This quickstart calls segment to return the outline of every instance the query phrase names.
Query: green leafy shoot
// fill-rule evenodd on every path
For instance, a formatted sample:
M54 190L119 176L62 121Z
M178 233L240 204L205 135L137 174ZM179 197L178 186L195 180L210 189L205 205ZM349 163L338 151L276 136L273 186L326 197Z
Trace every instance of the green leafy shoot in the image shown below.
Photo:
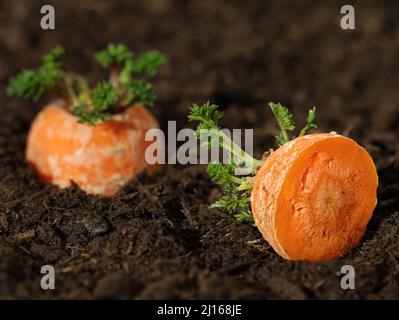
M110 43L104 50L100 51L95 54L95 58L99 63L103 67L107 68L114 65L118 65L125 66L127 63L132 61L133 55L125 45L120 43L118 44Z
M313 128L317 128L317 125L314 123L315 119L316 111L316 107L314 106L310 109L309 109L305 127L301 130L298 136L302 136L306 134L307 131Z
M161 53L157 51L149 51L138 58L134 61L128 63L127 68L133 75L145 74L152 77L156 74L159 68L167 63L166 56Z
M272 111L280 128L280 134L275 138L277 139L279 144L281 145L289 141L290 139L288 133L289 131L293 131L295 128L295 123L293 118L293 114L285 107L278 103L276 104L271 102L268 104Z
M239 178L234 176L234 171L236 167L234 164L226 164L214 163L208 165L207 169L210 176L215 183L219 184L224 187L232 183L239 184L239 186L242 182L242 179Z
M18 97L18 98L29 99L36 101L41 98L42 95L45 91L55 87L57 82L65 78L65 74L63 70L62 71L63 65L62 59L64 51L61 47L56 47L43 57L41 65L36 70L26 69L17 75L11 78L7 91L8 95Z
M105 121L109 118L109 114L108 113L92 109L86 104L82 102L78 102L80 103L71 110L75 113L76 117L77 116L79 124L80 123L84 123L93 126L95 126L98 121Z
M118 98L117 93L112 85L108 82L102 81L91 91L91 99L87 103L82 102L77 105L73 110L77 116L79 123L86 123L90 125L95 125L99 121L104 121L108 119L113 106L117 102Z
M110 43L105 49L96 53L95 58L102 67L110 69L110 76L108 81L101 81L91 89L88 82L84 77L65 71L63 61L64 49L60 47L55 48L43 56L41 65L36 69L25 69L17 75L11 78L6 92L11 96L36 101L48 92L52 92L65 101L69 108L78 117L78 122L94 125L99 121L105 121L111 114L121 112L130 105L138 103L148 107L154 106L156 97L152 84L135 77L144 76L153 76L162 65L166 64L166 56L156 51L151 51L135 59L133 53L122 43L115 44Z
M252 188L252 181L246 177L239 177L235 174L242 168L248 168L247 175L253 175L262 164L263 162L253 158L243 150L223 132L219 125L219 122L224 114L218 110L218 106L208 102L201 106L195 104L191 107L189 116L188 117L189 121L195 121L199 122L196 132L197 137L202 141L205 141L201 145L208 148L215 147L219 147L226 151L230 159L230 163L225 164L221 163L212 163L208 165L208 172L213 181L223 187L224 191L223 197L214 203L211 208L221 208L227 212L234 214L237 220L241 222L248 222L253 223L253 218L250 209L250 192ZM208 138L210 138L213 143L209 143Z
M142 80L135 80L131 81L128 87L128 101L134 101L137 103L139 103L149 107L153 107L156 99L156 95L155 94L154 89L151 83L146 82Z
M254 219L251 211L250 198L250 192L240 193L233 187L229 185L224 188L223 196L213 204L209 208L220 208L229 213L234 215L238 223L248 223L254 226Z
M188 119L190 121L198 121L199 123L196 130L196 134L199 139L204 141L203 145L209 147L207 148L218 146L225 150L232 160L237 166L244 166L251 169L251 173L255 171L260 167L263 162L255 159L243 150L229 137L223 132L219 126L219 120L223 117L223 113L218 110L218 106L208 102L201 106L195 104L191 107Z
M200 134L201 130L209 130L213 129L217 130L221 130L219 126L219 121L223 116L223 112L218 111L218 106L213 104L211 105L209 101L202 106L194 104L190 110L190 113L188 117L189 121L200 121L196 131L198 137Z
M102 81L92 90L91 97L93 108L94 110L99 111L106 111L110 109L115 103L117 101L118 97L117 93L114 88L110 83L103 81Z
M167 63L166 56L157 51L150 51L135 59L133 53L130 52L124 44L109 44L107 48L95 54L96 60L104 67L110 69L110 82L114 87L120 98L119 104L123 106L127 106L133 103L139 103L149 107L153 107L155 103L156 97L152 84L137 78L141 76L154 76L157 72L159 68Z
M12 77L9 85L7 88L7 94L11 96L15 96L19 98L28 99L32 99L36 101L40 98L44 90L44 87L42 82L36 71L32 70L24 70L16 76Z
M292 132L295 128L295 123L293 115L288 108L278 103L269 102L268 105L272 111L280 129L280 132L276 139L279 145L282 145L291 140L295 138L295 136L289 136L289 132ZM308 114L305 127L301 130L298 136L304 136L308 130L314 128L318 128L314 122L315 118L316 107L312 107L309 111Z
M57 46L48 53L44 55L42 59L43 63L43 66L53 68L59 69L63 67L63 61L62 61L65 51L62 47L58 46Z

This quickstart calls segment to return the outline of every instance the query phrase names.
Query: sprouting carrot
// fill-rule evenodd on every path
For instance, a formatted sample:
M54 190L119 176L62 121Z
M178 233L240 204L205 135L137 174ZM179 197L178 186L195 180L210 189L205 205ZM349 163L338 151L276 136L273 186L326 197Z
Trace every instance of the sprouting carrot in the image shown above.
M41 178L63 188L74 182L88 193L111 197L129 180L145 169L149 169L145 161L145 133L149 129L158 127L158 123L146 107L152 107L156 98L151 84L145 81L136 79L140 76L154 76L158 68L166 63L166 58L159 52L151 51L135 59L124 44L109 44L106 49L97 53L94 57L102 66L110 70L109 80L99 82L94 88L90 88L88 82L84 77L65 71L62 59L64 51L61 47L57 47L43 57L42 65L35 70L25 70L11 79L8 89L9 95L36 101L45 93L52 93L57 97L41 110L34 120L27 138L26 157Z
M242 150L221 131L218 123L222 116L215 106L208 103L202 106L194 105L188 118L192 121L201 121L196 134L199 135L201 129L212 129L210 133L219 138L212 140L231 154L231 164L208 164L208 171L213 179L224 187L224 196L213 205L234 213L239 221L254 221L263 236L280 256L286 259L297 260L322 261L339 257L345 254L359 242L363 235L376 205L376 192L378 179L375 166L369 154L353 140L335 133L306 134L307 130L314 128L315 108L310 109L305 127L301 130L298 137L290 137L289 132L295 129L293 116L288 109L280 104L269 103L282 132L276 138L280 145L278 149L270 153L264 161L256 160ZM252 173L244 177L239 177L234 174L241 167L249 168Z

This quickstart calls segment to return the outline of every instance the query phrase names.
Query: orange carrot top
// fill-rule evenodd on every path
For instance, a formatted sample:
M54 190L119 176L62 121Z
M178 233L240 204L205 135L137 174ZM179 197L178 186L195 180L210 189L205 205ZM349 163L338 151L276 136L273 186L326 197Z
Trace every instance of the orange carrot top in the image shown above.
M166 63L166 57L158 51L149 51L136 59L124 44L110 44L102 51L96 53L95 58L101 66L110 70L110 76L108 80L99 82L94 88L90 88L88 82L84 77L65 70L63 60L64 48L56 47L43 57L41 65L36 69L26 69L12 78L7 89L8 94L20 98L38 100L44 93L49 92L54 94L65 101L70 112L77 116L79 122L93 125L97 122L107 120L110 115L122 112L133 103L138 103L150 107L154 105L155 96L152 85L148 82L138 79L144 76L151 77L155 75L159 67Z
M288 109L280 104L268 103L280 127L280 134L276 137L280 147L262 160L256 160L246 153L221 130L218 123L222 116L215 106L208 103L202 106L194 105L188 118L192 121L201 121L196 134L201 135L201 130L207 129L209 135L217 138L205 143L209 146L215 145L227 150L231 160L226 164L219 163L208 165L208 171L213 180L224 187L224 196L212 206L234 213L237 220L254 223L265 238L278 254L287 259L298 260L321 261L339 257L346 253L360 241L376 204L376 193L378 181L376 169L370 155L353 140L333 133L315 134L306 134L309 129L315 128L315 106L310 109L306 120L306 124L297 137L290 136L295 127L293 116ZM237 173L242 173L244 168L248 175L237 177Z

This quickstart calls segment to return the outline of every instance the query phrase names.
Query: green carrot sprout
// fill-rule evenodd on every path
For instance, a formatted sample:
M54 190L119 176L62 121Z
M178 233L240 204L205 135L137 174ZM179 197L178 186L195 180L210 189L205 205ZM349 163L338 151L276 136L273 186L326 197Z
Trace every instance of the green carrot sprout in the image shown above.
M101 66L107 68L113 65L119 65L123 66L129 61L133 58L133 54L129 50L124 44L116 44L110 43L104 50L100 51L95 54L95 59L99 62Z
M288 133L294 130L296 126L294 120L293 115L288 108L278 103L269 102L268 105L272 111L280 128L280 132L276 139L280 146L296 137L294 136L290 137ZM305 127L301 130L298 136L304 136L308 130L313 128L317 128L317 126L314 122L315 119L316 107L314 106L309 110Z
M35 101L41 98L42 95L45 91L54 87L58 81L65 78L65 74L62 69L63 65L62 59L64 51L61 47L56 47L47 54L43 56L41 64L37 70L25 69L19 74L11 78L10 84L7 89L7 93L10 95L25 99L31 99Z
M105 121L110 114L120 112L133 103L139 103L149 107L153 107L156 97L152 84L138 78L144 76L154 76L160 67L167 63L166 56L156 51L150 51L135 59L133 54L123 43L115 44L111 43L103 50L96 53L95 58L101 66L110 70L110 76L108 81L101 81L91 89L86 79L81 76L65 71L63 60L64 49L60 47L55 48L43 56L41 65L36 69L27 69L10 79L10 83L6 92L11 96L36 101L48 92L52 92L65 101L69 108L78 117L78 122L94 125L99 121Z
M137 75L141 74L145 74L152 77L156 74L159 68L167 63L167 59L164 55L157 51L151 51L144 54L137 59L133 61L129 61L126 67L131 73Z
M133 99L137 102L150 107L153 107L156 97L152 84L149 83L144 81L138 80L134 80L129 83L128 88L128 100L133 100Z
M317 125L314 123L315 119L316 108L314 105L308 112L308 117L307 115L306 123L305 127L301 130L298 136L302 136L306 134L307 131L313 128L317 128Z
M110 108L117 101L118 97L117 93L113 86L109 83L105 81L101 82L92 90L91 97L93 108L100 111L101 110L106 110Z

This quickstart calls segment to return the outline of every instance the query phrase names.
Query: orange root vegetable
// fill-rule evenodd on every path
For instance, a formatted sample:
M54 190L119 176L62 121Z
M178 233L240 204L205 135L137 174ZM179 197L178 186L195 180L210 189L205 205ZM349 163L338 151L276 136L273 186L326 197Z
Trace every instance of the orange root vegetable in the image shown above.
M305 135L307 130L315 127L315 107L310 108L305 126L296 138L289 133L296 128L293 116L288 109L280 104L269 103L281 131L276 138L280 146L276 151L272 151L264 160L257 160L243 150L222 131L218 123L223 114L217 110L218 106L207 103L202 106L193 105L188 120L201 122L196 132L201 140L201 131L207 129L203 145L210 147L222 147L230 156L230 163L213 163L208 165L208 171L213 180L224 187L224 195L210 207L222 208L226 211L234 214L239 222L252 222L257 226L263 236L280 256L286 259L295 260L322 261L340 257L358 244L375 209L378 180L376 169L372 159L365 149L349 138L333 133L311 134ZM213 143L208 140L209 134L212 138Z
M94 126L78 123L76 117L67 110L62 102L54 102L43 109L35 118L28 136L26 154L26 158L33 166L41 178L63 188L69 186L72 180L85 191L92 194L99 194L103 196L112 196L129 180L147 168L144 156L148 143L144 140L145 132L149 129L158 127L157 121L145 107L138 105L134 105L128 108L122 113L111 116L108 120Z
M7 91L9 95L36 101L44 94L50 92L57 95L59 99L54 101L44 108L34 119L28 136L26 150L26 159L35 169L39 177L62 188L68 187L72 181L88 193L112 197L129 180L146 169L153 171L155 166L148 167L145 160L145 151L148 145L144 138L148 129L158 128L158 123L146 107L153 107L156 97L152 84L139 78L143 76L147 78L154 76L159 68L166 63L166 56L156 51L150 51L136 58L124 44L110 44L103 50L96 53L95 58L102 67L109 69L109 77L107 81L101 81L91 89L88 79L73 72L65 71L63 59L64 49L58 46L43 56L41 65L36 69L25 69L17 75L11 78Z
M256 224L263 236L280 255L287 259L317 261L326 260L344 255L361 240L376 204L376 194L378 179L375 166L367 151L352 140L335 134L312 134L297 138L285 144L270 155L256 175L251 198L252 210Z

